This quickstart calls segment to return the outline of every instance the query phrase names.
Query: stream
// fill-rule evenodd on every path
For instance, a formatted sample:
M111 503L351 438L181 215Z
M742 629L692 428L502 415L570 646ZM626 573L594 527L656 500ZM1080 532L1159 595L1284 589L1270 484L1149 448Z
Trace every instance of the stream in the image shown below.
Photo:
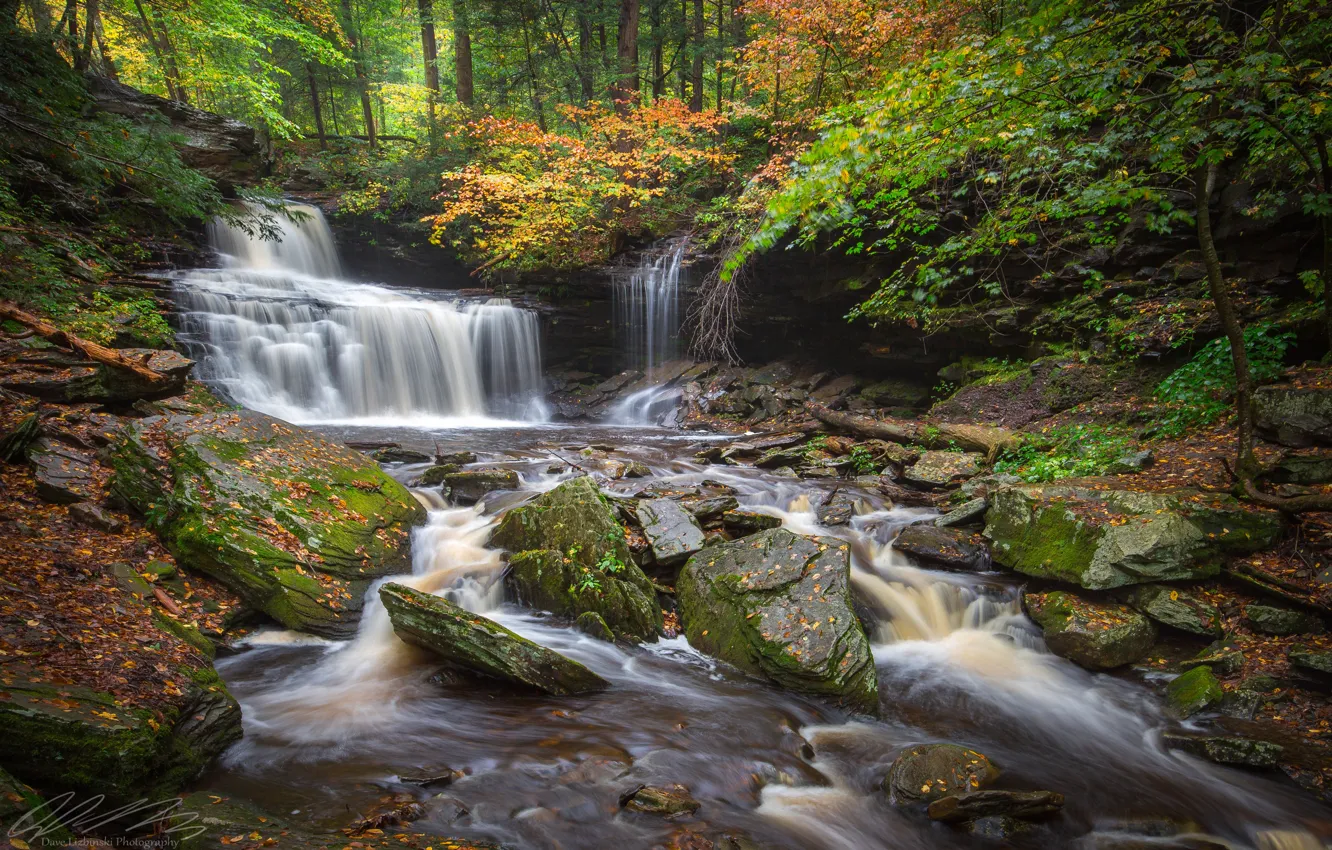
M224 267L191 273L176 284L183 326L206 378L241 403L314 428L334 439L391 441L425 452L471 450L481 466L513 468L524 484L477 507L451 507L434 491L413 491L429 510L428 523L414 532L412 576L389 578L444 596L586 665L612 684L602 694L562 698L516 694L472 680L435 679L430 656L397 640L373 588L356 638L338 643L277 629L258 632L216 664L244 712L245 736L203 780L203 791L256 801L298 823L336 830L393 795L420 800L427 814L409 830L489 840L523 848L647 848L666 845L682 829L743 834L766 848L1106 847L1322 847L1307 830L1327 830L1328 814L1307 794L1279 778L1224 768L1163 748L1159 734L1172 726L1152 691L1130 677L1091 674L1049 653L1020 608L1020 583L1010 574L971 575L918 570L889 545L902 526L933 516L930 510L893 508L866 490L850 525L820 527L813 507L833 482L804 481L748 467L701 466L692 455L715 436L639 424L561 425L546 422L537 394L540 349L534 320L506 303L451 302L444 295L338 281L335 255L317 220L292 228L280 248L217 235ZM500 511L577 473L546 471L591 443L615 445L615 457L643 461L652 476L604 485L627 496L653 484L686 485L709 479L733 487L742 507L775 515L794 532L840 538L850 543L854 587L869 623L880 683L882 719L856 718L815 699L782 692L698 653L681 637L632 648L605 643L504 601L501 554L484 546ZM1060 791L1068 800L1062 816L1019 838L995 841L928 821L919 810L894 808L878 786L894 757L906 746L937 741L957 742L984 752L1004 771L997 787ZM702 804L695 818L675 822L619 810L619 796L634 785L684 784ZM1142 837L1166 819L1229 844L1183 844ZM444 788L421 788L400 777L452 769L466 774ZM633 344L655 346L659 328L634 326ZM408 482L424 467L398 464L389 473ZM650 414L620 413L625 423L658 418L660 405Z

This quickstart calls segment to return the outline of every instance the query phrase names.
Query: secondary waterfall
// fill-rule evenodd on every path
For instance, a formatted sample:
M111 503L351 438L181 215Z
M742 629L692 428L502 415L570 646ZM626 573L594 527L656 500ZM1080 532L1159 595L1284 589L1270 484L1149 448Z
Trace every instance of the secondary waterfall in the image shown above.
M356 283L342 279L331 232L317 208L293 204L301 214L299 222L278 215L279 240L263 240L218 220L209 225L210 241L222 257L222 269L193 271L177 283L175 294L182 313L182 339L191 346L201 378L222 388L236 403L296 422L403 419L544 419L538 316L514 306L508 300L461 301L442 294Z
M645 252L636 268L615 282L613 294L616 322L617 345L623 368L642 370L646 387L629 395L617 406L612 415L617 421L627 424L649 424L672 418L679 395L678 390L664 390L657 386L656 373L660 366L681 356L680 276L688 239L683 237L667 241L660 249Z

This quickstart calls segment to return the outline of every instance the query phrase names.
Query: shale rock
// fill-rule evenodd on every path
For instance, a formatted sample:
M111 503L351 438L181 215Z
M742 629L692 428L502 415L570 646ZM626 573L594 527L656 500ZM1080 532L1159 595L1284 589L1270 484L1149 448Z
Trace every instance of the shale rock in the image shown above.
M723 524L725 529L735 536L739 537L753 534L765 530L781 527L781 519L771 515L745 510L729 510L723 513Z
M1279 513L1244 506L1231 496L1186 490L1158 493L1097 489L1069 484L1009 486L993 493L985 531L995 562L1030 576L1066 581L1088 589L1103 589L1154 581L1203 578L1217 575L1226 553L1256 551L1278 540L1284 527Z
M704 533L692 515L676 501L669 499L647 499L638 504L638 514L645 535L650 543L653 556L657 564L664 567L672 567L683 563L693 554L704 547Z
M977 453L970 453L943 451L926 451L904 474L904 479L910 483L929 489L941 489L956 485L980 472L983 456Z
M952 529L940 528L930 524L918 523L905 527L893 542L893 548L905 553L922 562L925 567L970 572L980 572L990 569L989 553L985 547L972 542L970 534Z
M819 506L816 512L818 522L822 525L831 527L848 524L859 511L865 510L860 500L844 490L838 488L828 496Z
M55 504L69 504L98 499L97 465L91 453L78 450L44 437L37 440L30 453L30 459L33 466L37 492L44 499Z
M1109 669L1136 661L1146 654L1156 640L1156 629L1145 616L1124 605L1104 605L1093 603L1067 592L1057 592L1024 594L1024 606L1031 617L1043 630L1045 642L1052 652L1091 670Z
M473 504L483 499L491 492L502 490L517 490L520 485L520 479L516 471L509 469L482 469L448 473L443 476L443 485L448 488L450 497L460 504Z
M691 558L676 582L681 618L691 646L791 690L830 697L858 712L878 713L877 679L868 640L852 609L847 545L837 540L799 536L781 528L705 549Z
M251 410L143 420L129 425L112 453L112 490L143 515L181 565L209 573L241 596L245 601L288 627L334 637L353 634L368 583L381 576L410 571L409 530L425 520L425 511L411 494L363 455L300 428Z
M1219 610L1209 602L1184 590L1162 585L1143 585L1134 588L1127 596L1128 603L1160 624L1186 632L1208 637L1219 637L1222 632L1221 616Z
M1252 405L1256 428L1261 435L1283 445L1301 447L1317 444L1332 444L1332 390L1313 388L1301 388L1283 384L1260 386L1254 391Z
M978 791L993 783L1000 775L998 768L982 753L954 744L941 743L920 745L908 749L896 758L883 782L883 789L895 804L904 805L940 800L944 798Z
M1244 610L1244 621L1255 631L1265 634L1280 636L1303 634L1320 634L1326 629L1321 619L1311 613L1274 606L1254 603L1247 605Z
M520 636L495 622L466 610L446 600L397 583L388 583L380 587L379 595L387 610L395 632L402 640L432 652L454 667L554 695L580 694L605 689L608 683L581 664Z
M983 523L989 505L988 498L974 498L964 503L945 514L935 519L934 525L940 528L950 528Z
M662 620L652 583L633 560L624 532L607 500L588 476L569 480L527 504L508 510L492 535L490 545L515 553L510 585L522 601L559 615L575 618L586 611L598 612L617 636L637 640L649 639L660 632Z
M381 463L426 463L431 461L431 456L423 452L394 445L373 450L369 456Z
M163 398L179 394L185 386L194 362L174 351L127 348L119 352L167 377L166 381L150 383L135 373L85 359L78 355L60 351L49 351L40 355L33 355L27 369L17 375L4 378L0 386L60 404L96 403L117 406L127 406L140 399Z

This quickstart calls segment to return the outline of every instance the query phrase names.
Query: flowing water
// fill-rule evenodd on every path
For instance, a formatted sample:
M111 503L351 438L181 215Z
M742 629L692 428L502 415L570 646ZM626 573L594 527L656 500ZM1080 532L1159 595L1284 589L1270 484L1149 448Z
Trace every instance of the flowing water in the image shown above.
M1020 587L1012 576L946 574L914 568L890 547L903 525L930 517L929 510L888 508L875 493L864 492L849 526L822 527L814 510L830 484L781 478L757 469L697 465L691 458L703 436L654 427L521 425L486 420L479 427L327 422L316 426L334 439L392 440L416 449L475 450L482 465L513 467L523 479L523 492L501 494L489 506L449 507L435 491L417 491L430 517L413 537L413 573L393 579L448 597L588 666L612 683L603 694L562 698L517 694L473 681L433 680L430 656L397 640L372 588L358 636L341 644L280 631L261 632L217 667L244 708L245 736L205 780L210 793L255 800L296 822L337 830L393 794L419 799L427 812L410 830L491 840L522 848L648 848L665 845L678 830L745 833L767 848L1111 847L1080 842L1088 832L1109 837L1164 818L1187 823L1238 848L1314 848L1332 834L1329 813L1305 793L1276 778L1222 768L1164 749L1158 736L1171 725L1146 687L1127 679L1091 674L1047 652L1035 627L1020 613ZM652 478L608 485L626 495L654 482L678 486L716 479L734 488L743 506L777 516L793 531L837 537L851 544L853 586L869 626L880 680L882 720L858 719L816 700L776 690L693 651L682 637L633 648L596 641L544 616L505 604L500 554L484 545L499 511L568 477L546 469L590 442L611 444L651 468ZM1004 771L1000 787L1055 789L1068 798L1064 813L1047 826L1013 842L987 842L889 805L878 785L894 757L907 746L934 741L958 742L987 753ZM245 271L203 272L182 287L187 303L220 287L234 317L241 302L296 310L295 297L232 295L259 280L300 280L305 291L319 290L323 320L295 312L290 327L275 315L245 320L293 329L335 320L336 306L363 297L407 322L418 313L464 309L378 288L362 288L262 265L252 257ZM618 796L637 785L683 783L703 804L695 818L676 822L619 811ZM295 399L331 376L264 372L275 398ZM420 789L399 777L448 767L467 774L444 789ZM202 326L200 341L243 360L238 335L219 342ZM485 370L477 366L475 411L484 411ZM473 328L459 325L451 344L476 346ZM382 408L369 403L356 413L372 417L421 407ZM420 467L397 467L389 471L406 482ZM308 417L326 409L304 402L293 408ZM273 327L256 346L279 345ZM319 348L331 335L295 344ZM402 367L421 370L420 358L406 358ZM329 419L342 419L347 410L331 405Z
M544 420L538 316L513 306L506 300L460 301L441 294L352 283L342 279L330 229L316 208L299 206L303 221L294 222L280 216L281 241L262 241L219 221L211 225L210 236L222 259L222 268L193 271L176 282L175 296L181 312L181 336L199 362L196 375L213 383L239 404L296 422L363 420L473 421L487 417Z
M687 238L670 239L643 254L635 268L615 281L613 292L614 311L616 318L616 340L622 368L643 371L646 386L627 395L611 412L612 419L621 424L657 424L673 421L680 396L679 389L660 386L656 375L661 366L682 355L680 289L683 262L688 244Z

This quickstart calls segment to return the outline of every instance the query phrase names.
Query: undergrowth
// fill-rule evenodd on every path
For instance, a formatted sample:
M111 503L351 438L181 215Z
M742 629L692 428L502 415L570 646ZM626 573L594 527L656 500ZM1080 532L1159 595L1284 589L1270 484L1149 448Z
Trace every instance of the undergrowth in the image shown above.
M995 472L1012 474L1027 482L1046 482L1065 478L1103 475L1111 471L1118 460L1137 448L1129 435L1113 427L1091 424L1071 424L1030 435L1019 447L1006 451L994 465Z

